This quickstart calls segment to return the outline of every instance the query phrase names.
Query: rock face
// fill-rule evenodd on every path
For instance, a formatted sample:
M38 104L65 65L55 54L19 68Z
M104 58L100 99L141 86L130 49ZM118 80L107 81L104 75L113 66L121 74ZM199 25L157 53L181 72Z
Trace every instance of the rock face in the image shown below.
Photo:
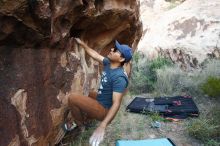
M218 12L220 8L220 1L192 0L186 0L179 3L170 3L166 1L162 0L146 0L141 2L141 15L143 22L143 26L144 34L138 46L138 49L149 57L152 58L160 54L165 55L169 57L175 62L179 63L182 67L186 68L195 67L203 61L208 57L220 57L220 13ZM175 4L176 8L173 8Z
M79 37L86 42L97 51L104 55L106 55L114 44L115 39L122 43L126 43L130 45L135 49L142 33L141 24L139 20L139 6L136 0L64 0L0 0L0 103L0 145L3 146L37 146L54 145L54 138L56 137L60 124L63 119L64 107L62 101L63 97L72 92L78 92L87 95L89 90L96 89L98 82L100 68L97 62L86 55L83 49L78 46L72 37Z

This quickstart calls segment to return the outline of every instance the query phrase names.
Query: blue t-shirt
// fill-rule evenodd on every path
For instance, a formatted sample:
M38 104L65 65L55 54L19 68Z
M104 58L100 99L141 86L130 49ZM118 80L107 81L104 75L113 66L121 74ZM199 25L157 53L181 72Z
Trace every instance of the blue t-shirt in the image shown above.
M103 61L104 68L101 77L100 86L99 86L97 98L98 102L104 106L104 107L109 109L112 105L112 100L113 92L117 92L122 93L124 92L128 85L128 78L126 73L123 68L124 67L120 67L113 69L110 68L110 61L108 58L104 58Z

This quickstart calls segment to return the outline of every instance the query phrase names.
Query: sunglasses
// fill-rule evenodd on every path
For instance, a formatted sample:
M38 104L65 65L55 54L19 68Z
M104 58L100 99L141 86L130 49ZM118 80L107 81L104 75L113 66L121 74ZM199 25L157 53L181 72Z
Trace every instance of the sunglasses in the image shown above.
M118 51L119 52L121 57L124 58L124 56L116 47L116 45L113 50L113 52L117 52Z
M114 46L113 52L117 52L119 50L115 47Z

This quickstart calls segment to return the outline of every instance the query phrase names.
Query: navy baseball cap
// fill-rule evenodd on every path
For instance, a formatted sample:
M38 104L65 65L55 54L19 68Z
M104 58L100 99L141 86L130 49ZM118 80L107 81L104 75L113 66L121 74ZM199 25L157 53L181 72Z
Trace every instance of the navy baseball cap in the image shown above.
M125 62L129 62L132 58L132 50L128 45L122 44L120 44L116 39L115 43L116 49L122 54L125 59Z

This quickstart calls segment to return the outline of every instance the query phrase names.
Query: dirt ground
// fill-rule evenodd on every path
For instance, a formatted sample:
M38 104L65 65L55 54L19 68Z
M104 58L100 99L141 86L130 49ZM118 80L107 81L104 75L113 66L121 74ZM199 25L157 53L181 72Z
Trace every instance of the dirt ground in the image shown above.
M203 144L197 140L189 136L186 129L187 124L189 121L189 119L182 120L177 122L160 122L162 127L158 128L152 128L151 123L152 125L152 119L147 115L138 114L127 112L125 110L127 105L137 96L145 97L149 97L149 95L135 95L131 96L129 95L124 98L126 98L123 102L121 109L116 118L110 126L106 135L106 139L104 144L103 145L103 146L108 145L112 146L115 145L115 140L118 139L129 139L137 140L141 139L162 138L169 138L174 141L174 143L178 146L202 146ZM194 99L197 105L200 110L205 112L211 103L210 101L203 101L203 99L199 99L199 100ZM114 136L118 134L118 137ZM119 129L117 130L114 129Z
M160 122L162 127L158 128L152 128L151 124L153 122L150 116L145 114L138 114L125 111L127 106L137 95L126 95L123 100L122 105L116 117L108 127L105 136L105 140L99 146L115 146L116 140L140 140L156 138L170 138L178 146L204 146L201 142L189 136L186 129L187 125L190 121L190 119L187 119L176 122ZM68 146L89 146L89 138L94 130L97 124L100 123L95 123L92 127L80 134L76 140L72 141ZM205 114L213 103L206 98L200 99L193 98L201 113ZM148 97L151 95L138 95L140 97Z

